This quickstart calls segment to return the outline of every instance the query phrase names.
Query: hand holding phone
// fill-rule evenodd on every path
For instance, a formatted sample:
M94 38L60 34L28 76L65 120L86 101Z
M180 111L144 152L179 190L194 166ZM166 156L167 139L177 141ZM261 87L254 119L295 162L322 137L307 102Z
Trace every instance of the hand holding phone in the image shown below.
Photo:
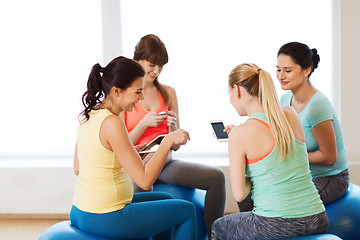
M210 123L212 127L213 133L216 138L218 142L227 142L228 140L228 133L226 132L224 132L225 127L222 121L218 120L211 120Z
M161 111L163 112L159 112L158 115L163 116L163 115L167 115L167 111Z

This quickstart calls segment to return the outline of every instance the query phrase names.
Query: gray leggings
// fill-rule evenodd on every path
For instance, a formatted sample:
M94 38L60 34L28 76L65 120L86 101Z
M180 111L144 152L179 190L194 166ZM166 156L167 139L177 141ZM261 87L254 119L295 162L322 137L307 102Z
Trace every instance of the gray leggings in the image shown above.
M348 188L349 184L349 173L348 168L338 174L330 176L324 177L313 178L312 180L318 191L321 199L324 205L331 203L337 200L343 196L346 192ZM238 202L239 212L245 212L252 211L254 204L250 193L242 202Z
M337 200L343 196L346 192L349 186L349 173L348 169L345 170L336 175L331 176L314 178L312 179L319 193L320 197L323 202L324 205L328 204Z
M222 170L216 167L177 160L170 159L165 165L159 177L154 184L174 184L190 188L196 188L206 190L204 209L204 221L207 228L208 236L211 236L211 226L214 221L224 215L225 201L226 197L225 176ZM133 183L135 193L145 191Z
M317 234L325 232L328 226L328 221L326 212L310 216L298 218L265 217L257 215L252 212L241 212L227 215L213 222L211 240L229 240L233 239L240 240L262 240L275 239L288 238L308 235Z

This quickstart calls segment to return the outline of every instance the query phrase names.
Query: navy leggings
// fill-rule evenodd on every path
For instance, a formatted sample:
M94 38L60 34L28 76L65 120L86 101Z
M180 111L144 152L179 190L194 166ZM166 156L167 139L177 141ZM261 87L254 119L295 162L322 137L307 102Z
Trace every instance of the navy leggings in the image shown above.
M77 207L73 205L70 215L70 220L72 225L84 231L92 234L110 238L122 238L126 239L141 238L152 236L154 240L165 239L172 239L171 236L173 233L173 239L181 240L185 239L196 240L196 216L194 204L184 200L174 199L171 194L159 192L150 192L148 193L135 193L133 199L132 203L117 211L106 213L93 213L81 211Z

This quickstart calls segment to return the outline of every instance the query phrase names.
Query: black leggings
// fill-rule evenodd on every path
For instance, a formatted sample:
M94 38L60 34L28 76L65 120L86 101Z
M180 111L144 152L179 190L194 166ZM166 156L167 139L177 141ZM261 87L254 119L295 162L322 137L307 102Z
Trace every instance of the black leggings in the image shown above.
M204 209L204 220L207 230L208 236L211 237L211 226L214 221L224 215L225 201L226 197L225 176L222 170L216 167L178 160L170 159L165 165L159 177L154 184L174 184L190 188L196 188L206 190ZM134 192L143 192L144 190L134 184Z

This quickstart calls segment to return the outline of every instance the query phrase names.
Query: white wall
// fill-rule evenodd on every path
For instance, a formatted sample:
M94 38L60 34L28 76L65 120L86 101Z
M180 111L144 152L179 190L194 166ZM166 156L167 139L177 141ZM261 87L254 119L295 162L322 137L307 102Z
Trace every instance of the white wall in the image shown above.
M0 175L2 180L0 184L0 188L2 193L0 213L17 213L21 214L26 213L59 213L63 214L70 213L72 198L76 184L76 178L72 171L71 167L63 167L53 166L55 167L37 168L18 168L14 167L8 168L0 167Z
M358 25L360 21L360 1L356 0L341 0L341 11L340 38L341 46L340 50L341 54L341 69L340 74L341 78L340 93L340 109L341 123L346 147L349 158L350 170L350 180L354 182L360 183L360 127L358 123L360 118L360 107L359 102L356 96L360 94L360 75L358 74L359 64L360 49L359 45L360 41L360 29Z
M45 160L38 162L33 166L25 167L23 163L15 160L5 161L0 159L0 175L1 177L0 186L2 198L0 208L0 213L69 213L74 189L76 184L76 178L72 171L72 161L68 159L59 164ZM340 70L339 101L334 105L339 105L342 127L349 159L350 178L352 182L360 185L360 145L359 147L360 128L357 123L360 118L360 109L358 101L355 97L360 91L360 78L357 72L359 62L360 50L358 43L360 43L360 29L357 25L360 21L360 1L356 0L334 0L340 7L340 16L341 20L339 28L340 36ZM232 197L228 175L228 168L225 162L220 166L227 175L227 193L226 212L232 212L237 211L236 204ZM316 27L316 21L312 27Z

